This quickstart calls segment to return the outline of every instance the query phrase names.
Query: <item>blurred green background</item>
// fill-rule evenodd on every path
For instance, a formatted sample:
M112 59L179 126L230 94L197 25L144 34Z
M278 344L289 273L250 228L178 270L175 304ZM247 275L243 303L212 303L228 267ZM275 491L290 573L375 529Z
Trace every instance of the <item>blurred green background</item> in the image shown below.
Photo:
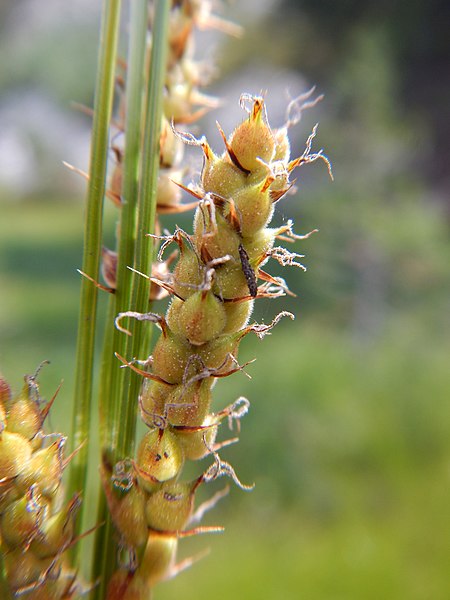
M262 303L254 318L267 321L285 307L298 315L294 322L282 322L265 341L245 339L240 359L258 358L247 370L252 380L239 373L216 386L217 408L244 394L253 404L243 424L241 442L223 452L244 483L257 482L250 494L234 489L206 521L226 524L226 534L182 542L185 557L207 546L213 551L203 562L156 590L156 600L212 598L336 600L371 599L447 600L450 596L450 411L449 324L450 293L449 192L450 127L449 42L450 5L446 2L286 1L237 3L224 11L246 26L243 40L199 38L198 53L209 57L214 47L223 77L212 88L226 104L198 126L198 131L208 130L214 147L219 148L213 120L218 119L228 133L242 115L236 102L240 93L267 90L268 115L273 127L282 125L289 91L292 97L314 85L326 98L291 131L294 152L301 153L312 126L321 121L315 148L323 147L333 163L334 184L320 162L297 173L298 194L281 201L276 222L294 218L298 234L317 227L320 232L296 246L309 270L282 273L298 297ZM53 363L41 372L41 392L49 399L61 378L65 382L51 417L51 427L68 433L73 373L83 226L83 184L61 166L63 159L85 168L88 152L89 119L72 109L71 101L91 105L98 30L98 3L77 0L62 8L57 1L22 0L16 3L0 2L0 132L0 369L14 387L45 358ZM92 456L91 489L87 497L92 522L94 515L97 458ZM113 245L116 214L107 206L105 244ZM175 220L188 229L189 219Z

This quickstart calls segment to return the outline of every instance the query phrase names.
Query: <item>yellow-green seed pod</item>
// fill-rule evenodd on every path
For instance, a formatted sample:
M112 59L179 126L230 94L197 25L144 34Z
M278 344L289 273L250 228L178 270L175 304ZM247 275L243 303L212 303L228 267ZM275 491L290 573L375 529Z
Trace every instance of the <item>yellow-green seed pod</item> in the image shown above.
M75 517L81 503L81 497L77 494L66 506L44 521L41 527L40 535L33 540L30 548L35 555L41 558L52 557L63 551L69 545L73 538L74 532L74 523Z
M258 265L264 262L266 255L273 247L277 233L277 229L265 228L257 232L253 235L243 239L243 245L248 255L250 263L253 265Z
M27 464L32 454L32 448L29 441L19 434L3 431L0 435L0 480L12 478L16 477ZM31 481L30 485L35 482Z
M215 415L208 415L205 419L201 428L195 429L181 429L177 430L178 439L187 460L199 460L210 454L215 442L219 421Z
M141 388L139 396L139 402L143 419L147 422L151 422L153 417L163 416L165 412L165 407L166 399L172 388L164 384L148 379L144 379Z
M203 268L200 264L198 256L187 243L183 242L180 249L180 257L174 270L173 277L173 289L178 296L185 299L197 291L203 280Z
M165 484L148 498L146 505L146 513L147 523L150 528L161 531L170 532L174 532L182 530L187 523L192 513L194 500L194 492L192 483L170 482Z
M8 426L8 431L18 433L27 439L31 440L41 428L43 419L39 405L36 396L32 392L26 377L26 381L20 394L12 399L9 404L7 416Z
M270 128L264 120L264 102L262 98L255 98L251 113L248 118L236 128L230 137L229 144L241 166L251 172L265 169L258 160L258 158L267 163L271 161L275 152L275 138Z
M183 304L179 312L178 319L178 325L179 329L192 345L197 345L204 344L219 335L224 328L226 320L225 311L220 301L210 291L204 292L199 291L188 298Z
M205 156L205 160L201 176L202 186L206 193L213 193L224 198L230 198L246 184L246 174L225 157L218 157L210 150L208 145L208 151L204 150Z
M41 533L40 528L47 508L47 504L42 502L36 486L31 486L27 493L20 499L11 503L2 514L0 518L0 529L2 538L8 545L11 549L19 546L23 548L27 546L35 536Z
M198 253L207 262L212 259L221 258L229 255L236 259L239 257L238 249L241 242L239 234L230 228L228 221L222 216L218 210L214 210L214 215L212 215L207 204L200 204L196 210L194 218L194 239Z
M43 495L51 497L57 490L61 482L63 463L63 448L66 438L61 436L48 447L35 451L28 461L22 468L17 479L17 484L21 489L26 490L35 482Z
M17 591L21 588L38 582L39 578L53 563L54 558L41 559L35 556L30 550L26 551L22 548L18 548L4 554L4 560L8 583L13 591ZM58 566L55 562L54 568L57 573Z
M199 349L199 355L207 366L208 367L214 369L220 369L221 374L225 372L236 365L230 358L231 354L235 359L237 356L239 343L244 334L241 330L233 333L223 334L210 342Z
M242 236L251 236L270 222L273 212L273 203L270 194L269 187L274 178L270 177L258 183L244 188L232 196L240 228L240 232ZM223 210L226 217L231 209L231 205L227 204Z
M123 489L112 485L111 478L111 474L102 466L100 470L103 488L104 489L111 517L125 544L134 548L139 548L147 541L147 530L145 514L145 507L146 495L136 481L133 484L129 489Z
M187 360L192 352L190 344L180 336L176 336L167 330L166 335L162 334L159 338L153 350L152 355L153 359L152 366L153 373L168 383L181 383L185 375Z
M248 281L244 273L240 262L232 262L230 261L216 269L213 290L214 294L221 298L226 299L242 298L249 295Z
M159 482L163 482L171 479L177 476L183 465L183 454L176 435L167 429L155 429L148 431L141 441L137 450L136 461L138 468L151 478ZM147 489L143 477L140 477L140 482L146 490ZM152 491L154 486L151 486Z
M150 531L145 551L140 565L137 572L137 577L145 578L149 587L170 576L171 570L174 565L178 542L177 537L159 533L154 531Z
M223 304L226 315L226 324L222 332L223 333L232 333L241 329L247 325L253 310L254 304L254 300L247 300L240 302L224 302Z
M213 382L212 378L209 377L200 381L196 381L189 385L181 384L172 389L166 400L166 406L169 423L174 426L197 426L203 422L210 409L211 399L211 387Z

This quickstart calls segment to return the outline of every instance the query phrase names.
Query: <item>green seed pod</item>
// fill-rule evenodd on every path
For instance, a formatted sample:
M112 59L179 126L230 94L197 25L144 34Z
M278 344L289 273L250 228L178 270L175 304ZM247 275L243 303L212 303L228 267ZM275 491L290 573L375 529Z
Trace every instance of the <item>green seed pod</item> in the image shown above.
M250 263L253 265L263 264L266 254L269 253L273 246L277 233L277 229L265 228L257 232L253 235L243 239L243 245L248 255Z
M40 534L32 543L30 548L33 553L40 558L45 558L55 556L63 551L69 545L73 538L75 517L81 503L81 497L77 493L68 504L61 510L44 521L41 527Z
M136 461L138 468L151 478L159 482L163 482L171 479L177 476L181 469L184 461L182 451L177 439L176 435L167 429L155 429L148 431L141 441L137 450ZM140 477L140 482L145 489L147 489L142 477ZM152 491L154 486L150 486Z
M242 298L249 295L248 281L244 273L240 262L233 262L231 261L215 269L215 279L213 287L214 294L221 298L226 299Z
M173 277L173 288L175 293L179 296L184 299L188 297L197 291L202 283L203 279L203 269L200 265L199 258L186 242L182 242L180 249L180 257L174 270Z
M163 416L165 412L165 407L166 399L170 389L167 385L148 379L144 379L139 396L139 402L143 418L150 421L153 416Z
M165 336L163 333L159 338L153 350L152 355L153 359L152 366L153 373L168 383L181 383L185 374L187 361L192 351L190 345L181 337L173 335L168 329Z
M204 149L205 159L201 177L202 187L206 193L213 193L224 198L228 198L232 196L246 184L246 174L239 168L229 161L227 157L218 157L212 152L208 145Z
M137 577L141 577L146 580L149 587L153 586L160 581L170 576L171 570L174 565L178 541L176 536L171 536L153 531L150 531L148 537L146 548L140 565L137 572Z
M216 439L219 421L215 415L208 415L205 419L201 427L197 429L181 429L177 430L178 439L187 460L199 460L210 454Z
M59 438L49 446L34 452L26 464L23 465L17 479L17 484L21 489L26 490L34 483L38 485L42 494L49 497L53 496L57 490L61 482L62 471L63 467L63 447L67 438L59 435Z
M234 130L229 139L229 144L241 166L245 169L252 172L264 169L258 159L268 163L272 160L275 152L275 138L270 128L264 120L264 100L261 98L254 98L254 103L249 117Z
M196 426L203 422L210 409L211 399L211 388L213 381L210 377L200 381L196 381L189 385L185 385L181 384L175 387L168 395L166 399L166 405L169 423L174 426Z
M238 248L241 241L239 234L230 228L228 221L222 216L218 210L214 210L214 217L211 213L210 206L206 204L200 204L196 210L194 218L194 239L199 255L207 262L212 259L225 257L226 255L233 256L236 260L239 256Z
M220 369L220 372L225 372L234 366L235 366L233 362L230 358L231 355L237 358L238 346L243 334L241 331L230 333L219 336L210 342L199 348L199 354L206 366L212 369Z
M147 531L145 513L145 503L146 495L135 480L129 489L125 489L111 485L111 472L108 472L103 465L100 469L101 480L112 519L124 542L129 546L135 548L141 547L147 541Z
M164 484L159 490L149 496L147 501L146 510L147 523L150 528L161 531L170 532L174 532L182 530L187 523L192 513L194 500L194 488L192 483L172 482Z
M4 561L8 582L12 590L16 591L23 587L37 583L41 575L48 570L51 565L53 565L54 558L40 559L33 554L30 550L26 551L22 548L18 548L4 554ZM58 566L55 562L54 569L57 573ZM34 592L32 597L34 598Z
M178 327L191 344L196 345L201 345L209 341L219 335L225 326L226 320L225 311L220 301L210 291L204 292L199 291L191 296L184 302L179 311L178 318Z
M254 304L254 300L247 300L240 302L224 302L223 306L226 314L226 325L222 332L223 333L232 333L241 329L247 325L253 310Z
M274 209L272 200L270 194L269 187L273 180L273 177L268 177L262 182L249 186L247 186L234 194L233 199L242 237L249 236L254 234L270 222ZM224 215L226 216L230 213L231 205L227 204L224 209Z
M2 538L8 545L12 549L19 546L25 548L35 536L40 533L40 527L42 523L47 504L42 502L38 491L37 486L33 485L22 498L11 503L0 517L0 529Z
M25 383L20 394L14 398L9 404L7 417L8 423L8 431L18 433L27 439L31 440L41 428L43 419L36 396L25 377Z
M32 448L29 441L19 434L3 431L0 435L0 480L12 478L16 477L21 471L27 465L32 453ZM30 485L35 482L31 481Z

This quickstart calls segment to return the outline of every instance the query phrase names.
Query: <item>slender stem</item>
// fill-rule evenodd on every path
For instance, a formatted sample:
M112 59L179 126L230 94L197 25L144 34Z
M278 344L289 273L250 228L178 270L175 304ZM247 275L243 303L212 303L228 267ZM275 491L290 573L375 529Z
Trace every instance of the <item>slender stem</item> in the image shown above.
M138 215L134 268L143 273L150 273L153 255L153 246L145 234L154 231L155 220L160 153L160 135L163 110L163 93L166 71L168 43L168 28L170 5L170 0L156 0L152 31L152 48L149 68L144 119L145 120L142 159L140 164L141 174L141 184L139 192ZM131 455L134 449L134 440L136 424L136 402L141 382L139 376L131 372L129 389L125 390L120 407L119 422L121 426L119 433L117 449L117 460ZM131 302L131 310L144 313L148 309L149 281L143 277L134 275L133 280ZM140 356L143 338L140 322L132 321L130 328L132 333L131 342L131 356Z
M134 0L130 6L130 31L127 63L126 88L125 147L123 167L123 182L117 269L116 274L116 289L112 314L109 314L106 326L111 338L111 348L107 357L108 367L101 379L101 386L110 387L109 395L102 395L99 403L100 419L108 425L101 441L102 457L105 453L112 462L116 453L117 439L121 426L119 418L121 400L128 383L129 371L120 368L119 363L114 356L114 350L123 355L127 355L127 338L114 329L114 318L116 314L129 309L131 301L132 273L127 267L133 265L136 234L136 208L138 196L138 178L140 151L142 132L142 106L144 66L147 46L146 41L147 30L148 0ZM114 568L117 549L103 491L100 486L99 494L98 521L106 523L96 533L92 576L92 580L101 582L95 591L95 598L104 598L107 581Z
M121 0L104 0L102 14L101 35L95 98L89 181L85 218L83 271L95 280L98 278L101 248L103 202L108 149L109 125L111 116L114 90L114 83ZM72 426L72 443L74 448L82 447L72 460L68 489L69 498L74 492L86 489L89 433L89 422L91 410L95 330L97 306L97 288L84 277L81 282L81 293L76 360L75 393ZM82 521L81 514L78 521L78 531Z

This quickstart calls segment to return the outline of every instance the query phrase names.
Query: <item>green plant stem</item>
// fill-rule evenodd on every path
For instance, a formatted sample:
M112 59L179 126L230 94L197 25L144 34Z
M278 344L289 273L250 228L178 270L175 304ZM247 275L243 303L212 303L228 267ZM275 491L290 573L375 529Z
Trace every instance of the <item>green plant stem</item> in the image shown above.
M155 5L151 58L146 79L149 88L145 92L145 111L142 110L142 78L146 54L146 30L148 5L146 0L132 3L131 12L130 42L127 67L126 124L122 213L121 218L116 289L116 314L128 310L144 312L148 309L149 282L128 269L131 265L142 273L150 273L152 261L152 244L144 235L154 230L157 185L159 168L159 148L167 54L168 27L170 4L169 0L156 0ZM138 391L141 384L140 378L129 370L120 369L120 363L113 358L111 404L100 408L107 411L111 432L106 443L106 450L113 463L133 455L134 451ZM115 564L116 545L110 521L108 520L96 540L95 562L99 565L95 579L101 581L95 593L95 599L103 598L107 584ZM117 331L114 335L114 349L120 354L127 357L140 356L143 337L134 322L129 325L133 335L129 337ZM105 502L100 502L100 512L105 509Z
M137 223L134 268L141 273L150 273L153 257L153 242L147 238L145 234L154 232L157 198L157 190L160 156L160 138L163 109L163 92L165 80L168 49L168 27L171 2L167 0L155 0L152 28L152 46L147 83L144 120L144 135L142 157L140 167L141 171ZM118 421L121 425L117 447L117 458L121 459L131 455L134 449L134 441L136 425L136 408L141 379L136 373L130 373L130 384L122 399ZM147 312L150 284L148 279L135 274L133 278L131 305L131 311ZM142 329L143 323L133 320L130 326L131 334L131 357L141 356L144 337Z
M102 13L101 36L94 108L93 128L88 190L85 216L84 249L82 269L85 273L97 281L99 270L101 247L103 204L108 150L109 126L112 110L121 0L104 0ZM74 448L81 448L72 460L68 488L69 497L77 491L84 490L87 480L89 425L91 410L94 350L98 290L92 282L83 277L81 284L81 294L76 359L75 388L72 427L72 443ZM78 519L78 532L82 522L81 513Z
M105 353L105 362L108 366L104 371L101 378L101 389L109 389L109 393L100 395L99 403L100 421L106 424L101 443L102 460L105 454L112 462L116 454L116 446L120 428L118 417L121 400L128 383L129 371L120 368L120 364L114 355L114 350L123 355L127 354L127 338L114 328L114 318L118 313L129 309L131 301L132 273L127 267L133 265L136 234L136 208L138 196L138 180L139 162L142 133L142 108L144 65L147 48L146 40L147 30L148 0L134 0L130 7L130 31L127 64L126 89L125 146L123 168L122 205L120 215L120 228L116 277L116 292L112 303L113 309L106 326L112 345ZM96 533L91 580L100 582L95 591L95 598L104 598L107 580L115 565L116 546L102 486L99 490L98 523L105 523Z

